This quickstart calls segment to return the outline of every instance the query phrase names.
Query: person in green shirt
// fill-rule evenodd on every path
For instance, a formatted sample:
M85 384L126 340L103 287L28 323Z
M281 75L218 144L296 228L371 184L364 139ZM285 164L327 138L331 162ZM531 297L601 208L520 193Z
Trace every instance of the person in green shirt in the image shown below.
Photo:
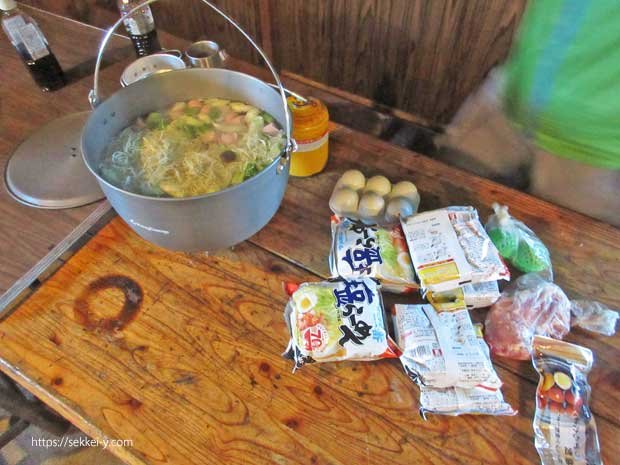
M474 99L466 104L462 110L472 112L489 111L489 87L493 89L495 101L510 129L503 130L516 132L503 137L504 143L496 143L494 156L514 168L520 165L529 167L529 191L535 195L620 227L620 3L616 0L538 0L529 2L507 62L492 77L493 85L485 84L486 91L477 93ZM480 145L496 136L488 133L499 126L486 116L479 125L487 126L486 135L479 131L477 137ZM520 144L527 149L514 149Z

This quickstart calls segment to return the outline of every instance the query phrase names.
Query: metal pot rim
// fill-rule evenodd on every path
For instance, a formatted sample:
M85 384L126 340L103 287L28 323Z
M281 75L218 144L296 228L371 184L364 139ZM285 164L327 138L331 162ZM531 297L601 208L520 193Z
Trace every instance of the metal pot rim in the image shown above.
M134 193L121 188L112 184L102 177L96 170L92 168L84 150L83 145L84 131L82 134L82 158L87 168L96 178L100 182L104 183L111 188L122 193L138 198L149 200L172 202L203 199L212 197L241 188L245 184L257 179L278 164L286 152L286 147L278 154L270 164L252 177L232 186L213 192L196 196L186 197L157 197ZM172 70L166 73L153 74L131 84L132 85L138 85L142 82L152 79L160 78L173 73L204 72L223 72L238 74L252 79L261 83L271 90L273 90L263 81L255 77L242 72L224 69L210 68L188 68L182 69ZM112 96L122 92L130 86L118 89ZM287 106L286 111L290 111ZM93 112L97 111L96 107Z

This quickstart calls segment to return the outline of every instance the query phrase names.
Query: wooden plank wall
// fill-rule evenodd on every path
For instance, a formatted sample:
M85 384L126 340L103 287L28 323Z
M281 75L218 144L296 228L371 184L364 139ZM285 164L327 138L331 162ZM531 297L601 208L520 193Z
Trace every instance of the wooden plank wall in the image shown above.
M525 7L526 0L215 0L216 4L238 21L246 30L261 43L278 67L309 78L404 110L438 125L448 122L468 94L476 88L490 69L506 57L515 31ZM258 59L238 33L196 0L165 0L154 5L156 20L159 28L189 39L212 38L221 43L235 56L258 64ZM23 0L29 4L102 27L110 24L116 17L115 0Z

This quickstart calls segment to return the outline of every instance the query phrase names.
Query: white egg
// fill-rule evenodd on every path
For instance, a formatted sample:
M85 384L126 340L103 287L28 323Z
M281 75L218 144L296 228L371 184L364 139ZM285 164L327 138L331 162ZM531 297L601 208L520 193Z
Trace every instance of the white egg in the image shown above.
M366 179L364 175L361 171L357 170L348 170L341 176L337 183L336 188L343 187L347 187L353 190L357 191L363 188L366 183Z
M364 189L365 193L369 192L373 192L381 196L385 196L390 193L391 189L391 184L389 180L384 176L378 175L370 178L367 182Z
M359 197L357 192L347 187L343 187L334 191L329 202L330 209L335 213L341 216L353 214L357 211L359 202Z
M415 203L419 203L419 194L415 185L408 181L402 181L395 184L392 189L390 193L390 198L400 197L404 197L408 199L415 204Z
M385 201L382 196L374 192L368 192L363 195L360 200L359 205L358 212L360 216L365 218L374 217L381 215L385 205Z
M395 197L390 200L387 205L386 212L385 216L387 223L398 222L400 218L406 218L416 213L416 210L409 199L402 197Z

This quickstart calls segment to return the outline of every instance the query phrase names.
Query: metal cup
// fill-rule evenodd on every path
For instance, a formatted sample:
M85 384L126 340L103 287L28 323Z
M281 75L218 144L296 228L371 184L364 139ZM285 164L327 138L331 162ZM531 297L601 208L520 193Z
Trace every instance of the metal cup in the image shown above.
M191 66L197 68L224 68L228 56L224 50L223 51L216 42L208 40L203 40L194 43L184 52L189 61Z

